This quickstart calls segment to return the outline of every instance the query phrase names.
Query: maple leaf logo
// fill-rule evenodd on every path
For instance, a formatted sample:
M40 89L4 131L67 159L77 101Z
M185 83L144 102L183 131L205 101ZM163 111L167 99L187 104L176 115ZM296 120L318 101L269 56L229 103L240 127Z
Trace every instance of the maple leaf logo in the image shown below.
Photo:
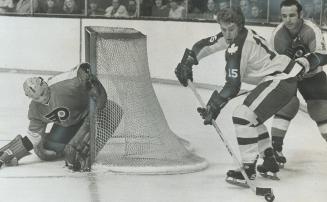
M228 53L232 55L233 54L238 50L238 46L237 46L233 43L227 50Z

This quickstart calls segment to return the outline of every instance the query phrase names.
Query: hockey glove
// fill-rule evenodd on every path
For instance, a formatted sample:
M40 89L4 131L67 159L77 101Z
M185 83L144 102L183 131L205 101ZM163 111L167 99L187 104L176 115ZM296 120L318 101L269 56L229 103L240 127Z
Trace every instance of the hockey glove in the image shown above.
M96 82L98 80L96 76L92 74L91 69L91 65L88 63L81 63L78 68L77 75L77 76L81 82L85 82L88 89L92 89Z
M82 83L85 83L87 90L89 90L89 96L96 100L96 99L100 94L100 82L96 76L91 72L91 67L89 63L83 63L78 66L77 76Z
M307 48L305 44L301 41L299 37L297 37L292 40L291 48L290 46L287 50L286 48L285 54L291 58L291 59L295 59L301 57L302 57L306 54L310 52L309 49L310 48Z
M208 125L208 124L212 125L212 121L217 119L215 118L217 118L219 114L221 109L224 107L227 102L227 101L225 98L221 97L217 90L215 90L211 96L206 106L206 108L198 107L197 110L204 121L204 125Z
M295 47L289 47L289 48L285 50L285 55L286 55L292 59L297 59L295 58L303 57L307 52L308 54L308 50L302 45L300 44Z
M65 155L65 163L66 165L70 170L82 172L89 171L88 164L89 166L90 156L90 151L89 146L88 144L80 145L80 147L76 147L73 145L69 144L65 147L64 151Z
M198 64L194 51L190 50L191 49L186 49L183 56L182 60L178 65L175 70L175 73L179 81L182 85L186 87L188 85L187 80L189 80L193 81L193 77L192 66Z
M89 81L95 78L92 77L94 77L92 73L91 72L91 65L88 63L82 63L78 66L77 77L82 81Z

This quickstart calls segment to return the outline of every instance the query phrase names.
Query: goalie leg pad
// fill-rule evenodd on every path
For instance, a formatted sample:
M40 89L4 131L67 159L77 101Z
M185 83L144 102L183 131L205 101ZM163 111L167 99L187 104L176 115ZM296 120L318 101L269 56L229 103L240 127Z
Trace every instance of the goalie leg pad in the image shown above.
M3 163L8 163L14 158L18 159L17 160L17 161L26 156L30 154L24 145L22 136L21 135L17 135L13 140L6 145L0 149L0 162Z
M65 161L67 166L71 169L75 171L88 171L88 165L90 158L90 122L89 118L87 117L84 121L82 125L75 135L65 147L64 151Z
M84 121L85 120L81 120L80 122L74 125L67 127L63 127L56 124L53 125L49 134L47 135L46 133L46 138L41 140L45 141L44 142L44 148L49 149L47 150L52 150L58 153L63 151L65 147L70 141L81 127Z
M63 152L57 152L51 149L46 148L46 143L49 143L48 140L49 142L48 138L50 134L48 133L44 133L42 137L40 142L38 144L34 146L34 153L42 160L47 161L51 161L56 160L62 157L63 157ZM59 144L61 145L59 146L64 148L65 145L60 143L53 143L53 142L50 144ZM64 146L61 146L62 145Z

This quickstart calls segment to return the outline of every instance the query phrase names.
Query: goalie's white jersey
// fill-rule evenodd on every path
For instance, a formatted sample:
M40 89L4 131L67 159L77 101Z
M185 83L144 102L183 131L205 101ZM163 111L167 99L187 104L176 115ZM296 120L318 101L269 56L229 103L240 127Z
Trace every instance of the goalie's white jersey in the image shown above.
M29 132L35 133L42 134L45 130L48 123L54 123L61 126L65 127L70 126L76 124L86 117L88 113L89 100L89 96L86 84L81 82L77 77L77 67L71 71L60 74L49 79L47 83L48 83L50 90L50 99L48 104L46 105L33 101L32 100L29 106L28 117L30 121L29 128Z

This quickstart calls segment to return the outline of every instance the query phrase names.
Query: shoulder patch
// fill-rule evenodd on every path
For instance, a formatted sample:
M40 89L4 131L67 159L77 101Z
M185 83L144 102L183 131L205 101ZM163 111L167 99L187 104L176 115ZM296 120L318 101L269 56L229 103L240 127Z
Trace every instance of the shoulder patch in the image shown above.
M212 43L216 41L218 37L217 36L217 35L210 37L209 42Z

